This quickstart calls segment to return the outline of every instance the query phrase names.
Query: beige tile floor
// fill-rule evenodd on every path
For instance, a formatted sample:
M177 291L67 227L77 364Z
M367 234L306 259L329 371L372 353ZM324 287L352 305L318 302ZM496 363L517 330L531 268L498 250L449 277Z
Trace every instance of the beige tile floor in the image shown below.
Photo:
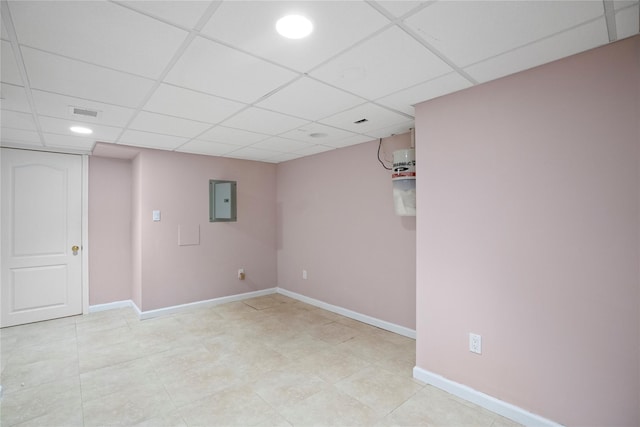
M120 309L1 329L1 381L4 395L0 403L0 422L2 426L269 426L515 426L511 421L413 379L412 370L415 360L415 341L294 300L275 294L169 316L139 321L133 309Z

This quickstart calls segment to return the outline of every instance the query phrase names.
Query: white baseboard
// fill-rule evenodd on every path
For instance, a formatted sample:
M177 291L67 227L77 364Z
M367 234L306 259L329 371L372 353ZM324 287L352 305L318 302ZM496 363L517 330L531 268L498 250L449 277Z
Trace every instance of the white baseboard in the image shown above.
M89 306L89 313L94 313L113 309L126 308L135 306L132 300L125 300L123 301L118 301L109 303L93 305Z
M282 288L277 288L277 293L290 297L309 304L362 322L374 326L390 331L409 338L416 339L416 331L412 329L366 315L350 310L323 302Z
M141 321L143 320L186 311L193 308L198 308L209 307L227 303L271 294L278 293L323 309L351 318L412 339L416 339L416 331L412 329L333 305L293 292L280 288L271 288L267 289L190 303L173 306L147 311L141 311L137 305L131 300L121 301L90 306L89 313L113 309L128 307L132 307L136 312Z
M183 312L189 309L209 307L227 303L276 293L276 288L270 288L268 289L228 296L207 300L173 306L152 310L139 312L140 319L143 320L176 313Z
M523 409L473 389L467 386L453 381L432 372L423 369L416 366L413 370L413 377L418 380L443 390L451 394L480 406L488 410L526 426L545 427L561 427L562 425L550 420L527 411Z
M209 307L227 303L276 293L276 287L263 290L250 292L207 300L173 306L147 311L141 311L137 305L132 300L118 301L110 303L89 306L89 313L97 312L114 309L131 307L135 310L140 320L148 319L181 312L194 308Z

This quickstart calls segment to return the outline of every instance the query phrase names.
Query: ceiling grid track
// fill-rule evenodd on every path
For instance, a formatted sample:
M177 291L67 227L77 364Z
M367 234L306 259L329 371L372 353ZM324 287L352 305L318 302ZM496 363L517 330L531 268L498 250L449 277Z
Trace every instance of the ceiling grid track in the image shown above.
M22 54L9 8L6 0L2 0L0 3L0 9L2 20L10 40L12 51L15 57L26 95L27 99L35 125L38 136L43 147L47 147L47 145L43 135L42 127L37 113L35 101L34 101L28 76L22 57Z

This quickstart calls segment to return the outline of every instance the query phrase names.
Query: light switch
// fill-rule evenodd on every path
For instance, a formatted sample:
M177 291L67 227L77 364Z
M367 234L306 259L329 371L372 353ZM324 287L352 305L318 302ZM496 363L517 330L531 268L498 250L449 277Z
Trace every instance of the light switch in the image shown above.
M159 222L161 219L161 214L160 210L153 210L152 213L153 221L155 222Z

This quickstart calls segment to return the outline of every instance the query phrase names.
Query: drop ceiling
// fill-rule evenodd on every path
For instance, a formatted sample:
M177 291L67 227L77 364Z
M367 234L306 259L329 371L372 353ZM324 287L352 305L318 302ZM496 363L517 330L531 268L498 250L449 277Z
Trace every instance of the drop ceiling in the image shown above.
M129 1L1 1L1 144L5 146L90 154L97 142L253 160L276 163L406 132L413 127L415 104L638 34L640 17L639 1ZM315 30L308 38L297 40L284 39L274 30L277 19L292 12L311 18ZM71 133L68 127L79 124L94 130L88 137ZM94 116L73 114L75 108L98 113Z

